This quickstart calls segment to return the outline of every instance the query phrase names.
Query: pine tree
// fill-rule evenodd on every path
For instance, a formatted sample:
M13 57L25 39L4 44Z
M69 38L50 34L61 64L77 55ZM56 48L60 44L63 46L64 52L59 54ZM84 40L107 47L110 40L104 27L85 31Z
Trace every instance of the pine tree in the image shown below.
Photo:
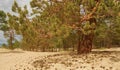
M35 16L31 19L30 20L27 16L29 12L28 11L26 5L23 10L18 6L16 2L14 4L12 10L17 13L18 13L19 16L12 15L8 14L9 16L9 22L10 26L23 36L23 44L27 46L26 48L28 49L32 49L33 50L39 48L44 50L42 51L44 51L49 48L59 48L57 47L62 46L65 48L66 48L65 46L70 46L69 42L68 41L72 36L72 32L74 33L76 37L73 36L73 39L76 38L79 40L77 41L78 45L77 50L78 54L83 53L89 53L92 49L92 45L96 29L97 29L99 25L103 22L106 24L106 20L111 22L111 20L114 20L113 23L116 23L114 22L119 13L120 9L120 5L118 1L117 2L112 0L60 0L62 1L54 0L47 1L41 0L32 0L31 3L30 2L33 12L31 15L31 16ZM16 22L13 20L17 20ZM74 45L76 44L75 42ZM72 42L71 40L70 42ZM66 47L68 48L70 47Z

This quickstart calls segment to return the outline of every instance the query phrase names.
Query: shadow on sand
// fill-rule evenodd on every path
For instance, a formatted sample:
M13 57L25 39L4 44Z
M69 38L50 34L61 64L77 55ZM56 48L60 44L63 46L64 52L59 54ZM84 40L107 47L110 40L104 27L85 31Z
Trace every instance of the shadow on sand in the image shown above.
M120 53L120 51L111 51L113 50L109 51L105 50L107 51L93 51L90 53L95 54L102 54L107 53L105 54L116 53Z
M0 52L0 54L4 54L11 53L25 53L22 51L8 51L6 52Z

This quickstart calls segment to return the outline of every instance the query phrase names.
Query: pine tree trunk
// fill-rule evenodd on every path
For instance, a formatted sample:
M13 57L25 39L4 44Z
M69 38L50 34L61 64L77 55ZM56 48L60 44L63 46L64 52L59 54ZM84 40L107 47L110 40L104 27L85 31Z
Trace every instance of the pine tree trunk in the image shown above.
M91 32L89 34L85 35L84 33L80 32L78 32L79 37L78 46L78 50L77 48L78 52L77 50L78 54L84 53L88 53L91 52L92 48L92 44L94 35L95 26L92 26L93 27L89 28ZM91 18L90 20L89 18L90 25L92 25L94 22L94 25L96 25L96 19L95 18Z
M13 50L13 42L12 44L13 38L12 33L10 33L10 49Z
M81 39L79 35L78 45L78 49L77 50L78 54L87 53L91 52L92 48L92 44L93 36L91 35L84 35L84 33L81 37Z

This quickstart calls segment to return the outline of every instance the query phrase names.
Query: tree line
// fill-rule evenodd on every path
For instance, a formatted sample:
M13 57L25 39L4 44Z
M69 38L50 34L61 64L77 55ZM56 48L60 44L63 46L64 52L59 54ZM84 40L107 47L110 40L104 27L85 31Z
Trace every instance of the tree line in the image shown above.
M0 25L1 30L6 31L4 32L9 31L9 42L10 48L14 48L12 45L12 40L14 40L14 35L13 33L19 34L23 37L20 43L22 49L26 50L35 51L52 51L69 50L73 50L73 51L77 50L78 54L91 52L92 48L95 47L103 47L120 46L120 2L116 0L59 0L53 0L47 1L41 0L32 0L30 3L32 9L32 13L31 14L25 5L23 9L18 5L16 1L14 3L12 7L12 11L18 15L10 14L12 13L7 13L5 14L2 10L0 13L0 22L5 24L4 25ZM5 19L7 15L8 19Z

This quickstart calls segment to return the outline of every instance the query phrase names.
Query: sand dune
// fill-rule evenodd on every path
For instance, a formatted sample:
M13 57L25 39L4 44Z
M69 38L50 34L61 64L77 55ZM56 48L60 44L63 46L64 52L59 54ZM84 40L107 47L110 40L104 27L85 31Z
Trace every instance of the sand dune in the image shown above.
M58 53L54 53L48 52L50 53L46 52L35 52L21 51L12 51L5 49L0 49L0 70L33 70L34 68L35 67L31 66L32 61L36 59L37 58L42 58L44 56L56 54Z
M62 52L63 53L57 52L58 53L54 52L33 52L18 50L11 51L11 50L4 49L0 49L0 70L120 70L120 48L113 48L111 49L105 49L99 50L95 50L91 53L86 55L86 54L81 55L77 55L73 53L68 54L68 53L65 54Z

